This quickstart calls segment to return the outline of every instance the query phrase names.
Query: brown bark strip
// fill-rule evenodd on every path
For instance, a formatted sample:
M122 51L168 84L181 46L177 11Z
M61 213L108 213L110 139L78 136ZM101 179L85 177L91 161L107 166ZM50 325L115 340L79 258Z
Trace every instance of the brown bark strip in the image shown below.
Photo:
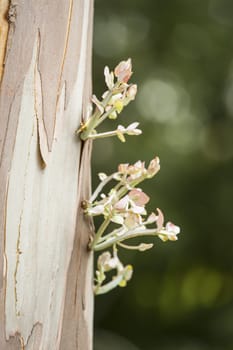
M91 174L90 169L92 142L86 141L83 145L80 161L81 166L79 176L79 183L82 184L79 188L79 205L77 215L76 232L73 249L68 272L67 286L63 321L61 333L61 342L60 349L63 350L69 349L92 350L93 346L93 336L92 332L93 322L93 308L94 298L92 286L93 284L93 253L88 251L87 247L90 237L93 233L94 229L92 220L86 218L81 207L81 202L89 198L91 194ZM87 54L88 61L86 67L85 78L86 76L83 101L83 120L86 120L91 97L92 87L91 75L92 67L92 41L93 19L94 5L92 0L90 2L89 16L90 20L88 25Z
M91 296L91 304L93 300L92 282L93 280L92 267L92 252L88 251L87 248L90 236L93 231L92 222L84 217L81 205L79 205L77 216L77 222L75 239L68 274L66 296L64 310L64 315L62 328L60 349L63 350L69 349L92 350L92 332L90 335L90 327L92 327L92 315L88 315L91 319L91 326L89 323L87 308L92 309L92 305L86 303L90 303L90 294ZM90 198L90 166L91 144L86 141L82 154L80 181L82 184L79 203L84 199Z
M0 5L0 84L1 82L4 66L5 57L7 42L7 38L8 34L9 26L7 19L7 13L9 5L9 0L1 0Z

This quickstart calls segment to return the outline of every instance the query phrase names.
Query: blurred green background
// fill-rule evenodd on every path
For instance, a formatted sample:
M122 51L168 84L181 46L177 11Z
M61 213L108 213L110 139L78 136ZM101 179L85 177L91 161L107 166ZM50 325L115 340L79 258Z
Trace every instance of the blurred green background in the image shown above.
M93 162L93 188L97 183L97 173L103 171L109 174L114 171L119 163L126 162L133 163L139 159L147 162L157 154L161 161L161 170L157 176L141 186L151 197L149 211L157 207L163 210L166 220L171 220L182 228L177 242L163 243L156 239L154 249L143 253L121 252L120 256L125 264L132 263L134 267L134 275L126 288L119 288L106 295L95 297L95 350L158 350L233 350L233 153L233 0L227 0L95 0L95 11L93 72L94 76L94 92L99 98L105 89L103 71L105 64L113 69L119 61L132 57L134 73L130 81L138 84L138 93L135 101L125 108L117 121L110 121L103 126L104 130L110 130L119 124L127 125L138 120L144 133L140 136L128 136L124 145L117 138L94 141Z

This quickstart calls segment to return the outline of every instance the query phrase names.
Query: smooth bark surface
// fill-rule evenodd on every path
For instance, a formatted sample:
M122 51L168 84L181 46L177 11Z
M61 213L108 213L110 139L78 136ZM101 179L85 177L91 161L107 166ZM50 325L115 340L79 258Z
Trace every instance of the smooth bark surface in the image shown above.
M92 224L83 217L80 201L90 195L90 163L91 143L82 144L75 133L82 119L86 118L88 113L91 89L91 65L93 0L30 0L11 2L3 0L0 7L0 76L1 80L0 101L0 349L51 350L55 349L74 350L92 350L92 328L93 306L92 279L92 254L87 251L88 240L93 230Z

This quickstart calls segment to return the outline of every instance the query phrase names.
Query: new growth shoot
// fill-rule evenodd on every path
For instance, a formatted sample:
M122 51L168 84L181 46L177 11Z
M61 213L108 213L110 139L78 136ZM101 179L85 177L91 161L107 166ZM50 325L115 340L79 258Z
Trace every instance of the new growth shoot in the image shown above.
M125 107L133 100L134 100L137 92L137 84L129 84L128 82L132 74L132 69L131 58L126 61L122 61L115 67L114 71L110 71L107 65L104 70L105 82L107 86L108 90L103 93L101 102L94 94L92 98L92 102L95 106L93 114L90 117L85 123L81 125L77 132L82 140L103 138L107 137L116 136L123 142L125 142L125 135L139 135L143 132L138 128L139 123L135 122L126 127L119 125L115 130L101 133L97 133L96 128L107 118L115 120Z

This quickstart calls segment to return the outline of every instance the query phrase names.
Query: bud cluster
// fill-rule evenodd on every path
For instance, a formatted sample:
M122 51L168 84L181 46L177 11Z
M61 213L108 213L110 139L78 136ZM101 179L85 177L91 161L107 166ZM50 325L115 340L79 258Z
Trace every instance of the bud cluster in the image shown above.
M127 84L132 74L132 69L131 58L126 61L122 61L115 67L114 71L110 71L107 65L104 70L105 82L107 86L108 90L103 93L101 102L94 94L92 98L92 102L95 106L94 112L84 125L82 123L77 132L79 133L82 140L90 139L94 139L113 136L117 136L122 142L125 142L124 134L133 135L138 135L142 133L141 129L136 129L139 123L135 122L126 127L119 125L116 130L101 133L97 133L96 128L107 118L112 119L116 119L126 105L127 106L133 99L134 101L137 91L137 84Z

